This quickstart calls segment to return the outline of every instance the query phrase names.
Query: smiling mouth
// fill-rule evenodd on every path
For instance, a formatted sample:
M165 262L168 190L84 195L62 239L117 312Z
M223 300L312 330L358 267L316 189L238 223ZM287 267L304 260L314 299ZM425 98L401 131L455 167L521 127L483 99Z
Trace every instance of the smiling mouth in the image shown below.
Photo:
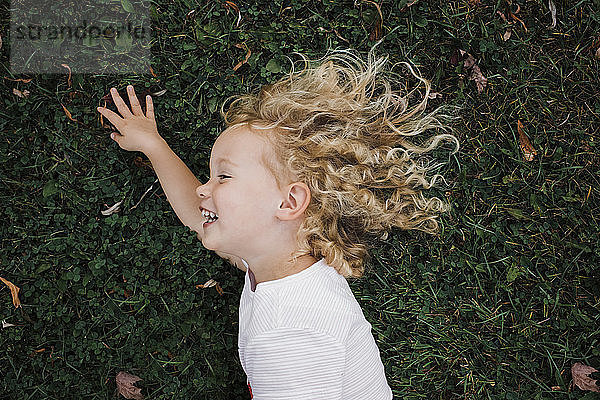
M203 228L204 227L214 224L217 220L214 220L212 221L207 221L203 224Z

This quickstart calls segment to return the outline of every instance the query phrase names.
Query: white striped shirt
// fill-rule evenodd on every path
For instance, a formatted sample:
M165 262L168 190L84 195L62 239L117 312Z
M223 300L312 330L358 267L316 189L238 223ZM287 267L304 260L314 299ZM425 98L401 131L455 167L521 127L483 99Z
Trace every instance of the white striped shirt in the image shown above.
M345 278L334 269L326 264L324 258L299 273L276 280L259 283L252 292L248 267L245 276L245 283L240 301L238 346L241 364L246 373L254 400L342 400L392 400L392 393L386 379L378 348L371 333L371 325L365 318Z

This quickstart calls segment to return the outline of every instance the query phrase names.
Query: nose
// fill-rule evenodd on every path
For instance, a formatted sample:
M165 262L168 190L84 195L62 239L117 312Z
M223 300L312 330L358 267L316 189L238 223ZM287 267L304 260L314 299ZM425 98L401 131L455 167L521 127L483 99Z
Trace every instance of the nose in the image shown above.
M208 197L206 193L207 192L206 187L208 185L204 184L199 186L195 190L198 197L203 198Z

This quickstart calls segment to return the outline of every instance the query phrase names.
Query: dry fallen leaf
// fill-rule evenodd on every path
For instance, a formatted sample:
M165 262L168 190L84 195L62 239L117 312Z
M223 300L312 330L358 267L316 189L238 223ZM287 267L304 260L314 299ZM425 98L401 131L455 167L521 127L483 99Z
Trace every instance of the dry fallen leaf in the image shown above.
M71 71L70 67L66 64L62 64L60 65L68 69L69 74L68 75L68 88L72 87L71 86Z
M532 161L535 156L537 152L524 132L522 123L518 120L517 128L519 136L519 141L521 149L523 152L524 159L527 161Z
M134 209L139 205L142 200L151 189L152 191L153 186L159 181L158 177L153 183L145 192L141 197L139 201L132 207L128 210L130 211Z
M487 79L483 75L480 69L476 64L474 57L470 54L463 50L459 50L461 56L464 61L464 66L467 70L471 70L469 76L469 80L474 80L477 87L478 93L481 93L487 84Z
M0 280L6 284L9 288L11 292L13 304L14 304L15 308L18 308L22 306L18 297L18 293L21 289L15 285L11 282L1 277L0 276Z
M196 288L209 288L214 286L218 283L212 279L211 279L204 284L196 285Z
M61 103L61 107L62 106L65 113L67 117L71 120L75 122L80 122L78 121L72 117L71 113L69 112L65 106Z
M245 47L247 51L246 55L244 60L239 62L234 66L233 70L236 71L244 64L247 63L248 60L251 54L251 50L247 47L245 43L239 43L234 45L237 46L235 47L241 48Z
M487 79L485 78L481 72L480 68L476 65L474 65L472 71L471 75L469 79L475 81L477 87L478 93L481 93L485 87L487 83Z
M225 1L225 4L222 5L227 9L227 13L229 13L229 8L231 8L236 11L238 15L238 19L236 25L236 27L238 27L241 20L241 13L238 6L234 3L231 1Z
M591 378L591 374L598 371L594 368L581 363L575 363L571 369L571 373L573 378L573 382L578 388L582 390L586 390L594 392L600 392L600 386L596 385L598 381Z
M223 289L220 287L219 283L215 281L212 279L211 279L204 284L197 285L194 287L198 288L202 288L207 289L205 288L215 287L215 288L220 295L222 296L224 293Z
M41 353L45 351L45 348L41 348L43 349L33 350L29 355L30 359L31 358L35 356L36 354Z
M548 0L549 8L551 12L552 22L551 28L555 28L556 24L557 24L556 13L556 9L555 5L552 0Z
M15 88L13 88L13 94L14 94L21 98L28 97L30 93L31 92L27 90L21 91Z
M378 12L379 18L375 23L373 29L370 34L369 36L369 40L374 41L372 40L377 40L381 38L383 19L383 17L380 6L376 2L369 0L362 0L362 1L373 4L376 8Z
M525 30L526 33L528 31L526 26L524 22L515 15L516 14L518 14L520 10L520 7L517 3L517 10L513 14L509 9L508 13L510 17L517 21L521 23Z
M498 10L497 13L498 14L499 14L503 21L506 22L507 22L507 20L505 16L502 12Z
M10 323L8 323L4 320L2 320L2 328L13 327L18 326Z
M508 28L504 34L503 36L503 40L506 41L511 37L512 30L510 29L512 28Z
M5 79L10 81L19 82L27 83L31 82L32 78L26 79L21 78L17 79L13 79L5 77L2 77Z
M125 372L121 371L117 375L115 379L118 391L124 397L127 399L143 400L143 396L141 393L141 389L134 386L135 382L142 380L142 379L134 375L129 374Z
M106 216L110 215L119 211L119 208L123 201L119 201L121 202L118 202L111 207L106 210L100 212ZM103 205L107 206L106 204Z

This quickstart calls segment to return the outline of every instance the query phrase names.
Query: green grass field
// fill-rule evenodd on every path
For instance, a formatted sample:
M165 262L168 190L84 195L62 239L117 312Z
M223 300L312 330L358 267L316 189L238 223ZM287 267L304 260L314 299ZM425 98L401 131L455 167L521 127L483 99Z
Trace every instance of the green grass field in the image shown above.
M395 399L600 399L600 394L572 387L571 366L578 361L600 370L600 155L600 2L590 0L574 1L554 0L556 25L547 0L447 1L331 1L211 2L188 0L152 4L152 72L137 75L73 74L12 74L10 66L9 1L0 2L3 46L0 50L0 201L0 276L20 287L21 308L14 308L9 288L0 283L0 319L13 325L0 330L0 399L113 399L116 394L115 375L122 370L144 379L138 383L146 399L250 399L237 352L237 311L244 275L208 250L177 219L143 153L122 151L101 125L96 108L113 85L123 94L128 83L139 93L167 91L153 97L159 132L202 181L206 180L211 145L223 126L217 109L227 96L250 91L286 75L295 50L313 58L323 56L328 47L352 47L364 54L382 37L377 54L389 54L391 64L410 60L440 95L429 101L428 111L446 102L463 107L453 127L462 147L442 169L450 187L441 190L454 209L442 217L440 237L398 230L373 251L365 278L350 284L372 327ZM472 55L488 83L481 92L457 55L460 49ZM100 212L122 200L121 211L106 217ZM223 290L196 288L213 278ZM533 151L520 145L524 134L537 154L528 160ZM111 3L126 8L132 4L125 0Z

